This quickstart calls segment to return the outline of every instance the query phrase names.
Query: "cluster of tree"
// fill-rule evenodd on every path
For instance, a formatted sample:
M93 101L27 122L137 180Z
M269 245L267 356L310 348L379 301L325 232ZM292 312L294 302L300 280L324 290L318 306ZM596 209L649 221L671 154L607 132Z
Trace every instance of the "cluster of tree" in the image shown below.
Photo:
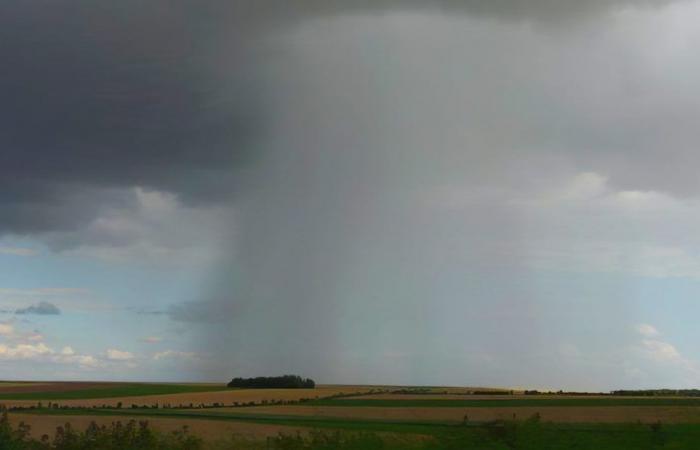
M561 390L557 391L547 391L529 390L525 390L523 395L558 395L581 396L598 396L609 395L609 394L598 392L589 392L569 391L565 391Z
M515 391L511 390L480 390L478 391L471 391L470 390L469 395L513 395Z
M31 427L21 422L14 428L8 418L7 412L3 411L0 421L0 449L7 450L157 450L202 450L202 442L200 438L190 435L186 427L173 433L160 433L152 429L146 421L137 422L132 420L126 423L114 422L109 426L99 426L94 422L90 423L85 431L74 430L69 423L63 426L58 427L53 437L45 434L38 439L30 435Z
M655 389L651 390L618 390L610 392L612 395L623 396L673 396L696 397L700 397L700 390L696 389Z
M537 390L526 390L522 393L525 395L535 395L546 394L543 392L541 392Z
M315 382L309 378L303 378L297 375L282 375L284 376L270 377L240 378L234 378L227 386L231 388L250 388L254 389L277 388L315 388Z

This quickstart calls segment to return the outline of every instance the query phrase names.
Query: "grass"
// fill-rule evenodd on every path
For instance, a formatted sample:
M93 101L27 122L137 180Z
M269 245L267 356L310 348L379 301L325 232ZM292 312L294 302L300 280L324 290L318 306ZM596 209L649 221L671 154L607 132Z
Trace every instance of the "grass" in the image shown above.
M646 406L653 407L676 406L700 406L700 398L652 398L634 398L616 397L594 398L521 398L510 399L390 399L322 399L306 402L305 405L316 406L361 407L588 407L607 406L611 407L628 406Z
M202 409L201 411L170 409L129 408L117 409L99 409L83 408L53 409L43 408L22 410L22 414L54 415L69 416L73 415L86 416L112 416L191 419L196 420L217 420L307 427L341 429L360 431L370 431L416 433L433 430L437 427L451 427L452 425L433 422L395 421L364 419L353 419L284 415L280 415L219 412L209 409Z
M671 449L697 449L700 441L700 424L571 424L543 423L534 418L521 421L501 421L486 423L467 423L460 425L452 425L435 423L397 422L300 417L238 415L231 413L195 412L163 409L115 410L35 410L35 413L97 415L114 415L148 417L175 417L179 418L238 421L305 427L312 429L339 430L353 433L400 434L412 439L420 435L430 439L418 442L415 448L430 450L472 449L487 450L506 450L510 449L529 450L603 450L632 449L636 450ZM292 438L284 449L313 449L318 447L298 442L296 447ZM379 446L375 448L394 448L390 446Z
M159 395L183 393L204 392L226 390L226 386L208 385L168 384L134 383L116 383L111 386L89 388L69 391L39 392L0 393L0 400L61 400L84 399L107 398L127 397L153 395Z

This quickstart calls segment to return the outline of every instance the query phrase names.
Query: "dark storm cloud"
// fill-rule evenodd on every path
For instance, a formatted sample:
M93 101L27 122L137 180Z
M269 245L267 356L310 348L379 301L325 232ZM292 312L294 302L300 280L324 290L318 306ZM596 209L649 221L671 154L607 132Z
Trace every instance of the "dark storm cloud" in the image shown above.
M205 8L190 8L184 3L158 1L147 4L128 1L98 5L87 1L21 2L0 6L0 58L3 62L0 116L0 231L20 233L70 228L93 217L99 205L111 204L115 199L114 188L137 186L175 192L186 202L210 202L227 198L235 183L236 169L247 161L253 144L262 127L254 73L239 42L228 43L225 52L212 55L209 28L213 21ZM213 79L216 75L212 66L225 53L235 68L222 82Z
M35 305L30 306L25 308L17 309L14 314L23 315L29 314L38 315L61 315L61 310L57 306L49 302L43 301Z
M659 7L678 0L588 0L581 1L571 0L523 0L519 1L507 0L482 1L478 0L387 0L380 1L364 0L351 1L341 0L313 0L304 2L271 1L249 2L247 6L262 16L271 17L296 17L313 14L366 13L401 11L432 11L487 16L506 20L565 21L575 20L629 7Z
M75 229L98 214L100 207L119 199L113 190L134 185L176 193L183 200L191 203L226 201L240 189L242 170L260 156L257 140L264 135L270 114L263 98L267 89L260 68L268 58L267 36L312 16L422 10L482 15L515 20L559 20L626 7L659 5L648 0L578 1L541 0L519 1L330 1L291 2L274 0L225 2L156 1L145 3L132 0L97 4L83 0L46 2L30 0L0 5L0 58L3 62L0 98L0 232L27 233Z

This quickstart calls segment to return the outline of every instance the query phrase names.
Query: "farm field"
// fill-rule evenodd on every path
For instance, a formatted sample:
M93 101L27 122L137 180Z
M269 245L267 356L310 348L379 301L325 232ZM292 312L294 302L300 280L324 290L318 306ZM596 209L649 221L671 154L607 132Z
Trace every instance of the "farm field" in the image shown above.
M592 397L586 396L582 397L566 396L557 397L515 396L508 398L479 398L473 399L462 397L451 399L442 398L438 399L409 398L379 399L368 398L322 399L315 401L313 405L335 407L427 407L464 408L473 407L509 407L513 408L532 407L625 407L629 406L674 407L700 407L700 398L666 397Z
M344 433L332 436L359 436L370 441L357 448L476 448L588 449L625 448L692 448L700 437L700 397L629 397L606 395L487 395L459 393L445 394L445 389L421 389L419 394L400 388L384 386L320 386L314 389L225 389L217 385L113 383L78 383L68 386L48 382L35 384L35 391L25 390L26 385L0 386L0 396L31 395L31 399L7 399L0 402L10 408L10 421L17 426L21 421L31 426L31 436L51 435L57 427L70 423L74 429L84 430L93 420L99 427L121 422L147 420L153 428L169 434L186 426L192 434L203 438L205 449L248 448L274 448L280 435L299 436L296 446L282 448L317 448L303 437L315 433ZM161 394L151 394L166 387L176 392ZM109 397L93 398L96 392L109 393ZM48 401L60 394L71 397L52 400L50 409ZM228 446L232 439L236 439L237 447ZM521 442L515 446L502 446L508 443ZM6 391L22 387L22 392ZM379 441L383 447L371 447Z
M70 383L42 384L36 391L11 392L0 391L0 403L8 407L28 407L35 406L40 402L52 401L57 405L69 407L116 407L121 404L125 407L138 406L169 405L175 407L187 407L218 404L226 405L256 403L275 401L297 401L304 398L313 399L345 394L363 393L378 388L362 386L320 386L314 389L227 389L224 385L172 384L111 383L107 384L87 383L77 390L72 385L69 389L61 385Z
M49 382L27 383L4 383L0 384L0 401L5 400L53 400L86 399L159 395L186 393L209 392L223 389L221 385L215 384L136 383L75 382Z
M185 426L195 435L201 437L207 441L215 441L230 436L235 435L248 440L262 439L282 433L295 433L306 428L300 427L272 424L215 420L193 420L189 418L176 418L148 417L148 421L154 428L166 433L178 430ZM31 426L32 436L39 437L45 434L52 435L58 427L69 423L76 429L83 430L92 422L100 425L108 425L114 422L126 420L124 416L116 415L78 415L67 417L63 415L37 414L10 414L11 422L16 425L23 422Z
M435 422L453 424L463 423L465 416L471 421L482 422L501 420L526 419L538 413L543 421L562 423L631 423L639 421L646 423L661 421L665 423L677 423L700 422L700 409L691 407L639 407L635 406L609 407L604 406L582 407L534 407L530 406L518 407L471 407L467 408L453 407L362 407L298 406L266 406L246 408L218 408L215 413L228 413L293 417L303 417L386 420L395 421L416 421L424 423Z

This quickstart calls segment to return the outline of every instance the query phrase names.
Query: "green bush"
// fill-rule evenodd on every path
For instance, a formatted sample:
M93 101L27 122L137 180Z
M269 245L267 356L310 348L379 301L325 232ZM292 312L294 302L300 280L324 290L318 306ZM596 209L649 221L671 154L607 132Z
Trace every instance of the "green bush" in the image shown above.
M312 431L305 437L300 434L292 435L281 434L274 438L268 438L267 447L272 450L375 450L384 448L384 443L380 437L372 433L346 433L338 431L333 432L317 431Z
M201 439L191 435L186 427L169 434L159 433L150 428L147 421L114 422L109 426L100 426L92 421L84 432L75 431L69 422L57 428L53 439L46 435L39 439L30 437L30 427L22 422L15 428L11 426L6 410L0 417L0 450L199 450L203 447Z

